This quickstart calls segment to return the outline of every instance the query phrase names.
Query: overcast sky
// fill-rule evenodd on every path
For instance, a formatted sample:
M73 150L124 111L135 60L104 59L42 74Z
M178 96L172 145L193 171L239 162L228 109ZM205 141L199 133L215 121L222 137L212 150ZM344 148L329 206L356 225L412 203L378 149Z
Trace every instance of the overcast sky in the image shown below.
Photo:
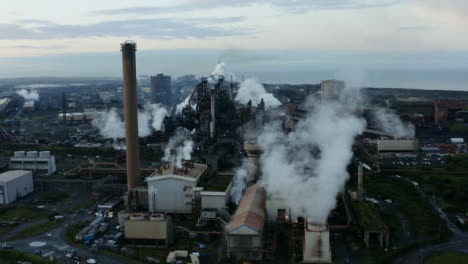
M137 42L139 57L145 63L139 66L139 73L149 74L159 71L174 74L193 73L202 74L201 65L209 72L218 58L225 59L230 66L243 72L262 72L280 69L300 72L357 68L367 71L371 69L428 69L432 70L467 69L468 47L468 5L466 0L236 0L131 0L126 1L106 0L82 0L78 1L46 0L37 1L15 0L0 8L0 76L34 76L47 75L68 76L91 75L120 76L120 69L115 65L118 60L119 44L129 38Z

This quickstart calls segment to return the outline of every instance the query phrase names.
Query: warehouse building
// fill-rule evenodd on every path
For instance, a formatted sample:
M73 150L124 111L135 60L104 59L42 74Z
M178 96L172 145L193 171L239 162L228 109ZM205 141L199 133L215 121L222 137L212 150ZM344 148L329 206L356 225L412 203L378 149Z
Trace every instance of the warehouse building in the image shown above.
M29 193L33 192L33 181L32 172L23 170L11 170L0 174L0 204L9 204L17 199L26 195Z
M262 239L265 220L265 190L256 184L255 184L247 188L240 202L238 207L227 228L227 253L229 258L240 260L250 261L261 260L263 244Z
M50 151L43 151L39 152L35 151L27 151L29 152L21 151L14 152L14 156L10 158L10 163L9 165L10 169L19 170L27 170L32 171L36 175L50 175L56 172L55 156L51 155Z
M191 213L195 196L195 189L200 178L205 172L207 167L206 165L192 162L185 162L182 168L176 168L176 166L166 165L146 178L148 186L148 204L150 212L179 213Z
M413 139L378 139L377 142L377 149L379 153L387 152L394 153L414 152L418 152L417 151L419 147L419 140L415 138Z

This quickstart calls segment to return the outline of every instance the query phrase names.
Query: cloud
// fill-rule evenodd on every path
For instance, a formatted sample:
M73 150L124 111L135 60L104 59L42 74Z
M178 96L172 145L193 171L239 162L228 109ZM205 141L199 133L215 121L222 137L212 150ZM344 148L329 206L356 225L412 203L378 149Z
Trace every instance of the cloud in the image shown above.
M240 35L248 34L250 29L235 27L223 27L222 24L243 21L245 17L235 16L237 17L215 18L170 19L164 18L133 19L125 20L110 20L88 25L72 25L56 24L45 21L32 20L20 21L16 24L0 24L0 39L42 39L65 38L93 37L112 36L118 37L139 36L156 39L200 38Z
M69 48L69 46L61 45L50 45L44 46L26 45L12 45L7 47L11 48L26 49L38 49L36 50L45 49L45 50L60 49Z
M399 29L402 31L427 31L431 29L431 27L425 26L401 26Z
M170 6L145 6L113 9L97 10L93 11L94 14L111 15L134 14L156 14L192 11L198 9L207 9L223 7L243 7L256 4L267 5L277 7L292 12L305 12L310 10L325 9L358 9L379 7L383 7L393 5L402 2L402 0L381 0L377 1L373 0L258 0L254 1L250 0L200 0L196 1L189 1L183 4Z

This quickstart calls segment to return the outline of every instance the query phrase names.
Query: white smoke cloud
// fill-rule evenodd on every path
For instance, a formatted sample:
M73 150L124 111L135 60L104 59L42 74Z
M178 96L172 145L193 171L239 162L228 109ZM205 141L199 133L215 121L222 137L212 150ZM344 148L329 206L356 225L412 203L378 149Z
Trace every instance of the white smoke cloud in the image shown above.
M150 113L146 111L138 111L138 131L139 137L145 137L149 136L152 132L152 130L149 124L151 120L151 113Z
M99 119L95 119L92 121L92 125L98 128L101 135L105 138L110 138L114 140L114 141L119 138L125 138L125 130L124 123L117 112L116 108L113 108L107 112L103 113L102 117Z
M378 125L380 129L389 134L399 138L406 137L415 137L415 129L414 125L410 123L406 123L401 120L399 116L392 112L382 109L373 112L374 119Z
M162 129L162 125L164 120L169 114L168 110L166 108L159 104L149 104L145 106L145 111L148 112L151 117L152 122L151 124L152 128L156 131L160 131Z
M279 121L268 124L260 134L257 142L263 151L261 158L261 167L263 175L260 182L265 187L266 191L285 203L294 214L310 217L313 222L325 223L330 211L335 207L337 193L343 189L345 182L349 176L347 172L347 167L353 155L352 146L355 137L363 132L367 126L365 120L353 114L358 101L350 97L336 102L313 102L311 98L307 106L308 114L303 120L299 121L289 134L285 134Z
M216 64L214 69L210 77L209 75L208 80L211 84L212 83L216 82L219 78L221 76L222 76L226 79L230 79L232 77L233 80L236 80L236 77L234 73L228 70L228 67L226 63L224 62L220 62Z
M247 104L250 99L253 105L258 105L263 98L266 108L273 108L277 107L281 105L281 103L272 93L268 93L265 89L263 85L259 83L256 79L252 78L248 78L242 82L235 98L235 102L236 101L242 104Z
M138 111L138 131L139 137L146 137L150 135L154 131L152 130L158 131L162 129L162 125L165 117L168 116L168 112L166 108L159 104L147 104L142 111ZM94 119L92 122L93 126L97 127L101 135L106 138L110 138L114 140L118 138L125 138L125 124L122 118L120 117L115 108L113 108L105 113L98 119Z
M25 89L20 89L22 90L17 91L17 94L21 96L26 100L38 100L39 98L39 94L34 90L29 91Z
M182 168L182 160L191 160L191 155L193 148L194 143L191 138L191 132L184 128L178 127L174 136L171 137L165 148L163 160L175 165L179 168Z
M184 107L189 104L189 100L191 95L188 95L184 100L184 101L178 104L177 103L176 110L176 115L180 115L181 114Z
M242 197L243 192L246 186L248 181L249 171L249 163L247 158L244 158L242 162L241 166L236 169L232 187L231 190L231 200L234 204L238 204Z

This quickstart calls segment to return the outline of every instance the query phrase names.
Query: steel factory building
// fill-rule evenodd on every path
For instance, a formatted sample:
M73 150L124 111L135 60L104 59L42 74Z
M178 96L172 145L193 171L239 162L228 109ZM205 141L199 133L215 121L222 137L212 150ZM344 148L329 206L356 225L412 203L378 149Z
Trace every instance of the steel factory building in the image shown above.
M247 188L232 219L227 228L227 247L228 257L240 260L248 260L253 261L262 259L262 242L263 230L266 216L265 211L266 194L264 189L256 184L255 184Z
M19 170L11 170L0 174L0 204L8 204L23 196L27 195L29 193L33 192L33 177L31 171Z
M177 213L191 213L195 194L195 188L200 178L206 170L207 166L199 163L187 162L182 169L171 165L166 165L148 177L146 179L148 186L148 198L149 210L152 212Z
M28 170L33 171L35 175L50 175L56 172L55 156L51 155L50 151L43 151L39 152L35 151L16 151L13 157L10 158L10 163L9 165L10 169L19 170Z

